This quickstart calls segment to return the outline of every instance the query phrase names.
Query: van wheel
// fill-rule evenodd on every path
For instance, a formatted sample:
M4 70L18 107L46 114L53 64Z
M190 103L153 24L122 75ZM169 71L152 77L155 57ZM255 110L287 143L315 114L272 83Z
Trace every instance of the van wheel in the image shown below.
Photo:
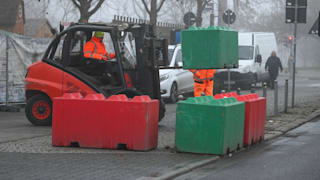
M25 110L26 115L28 119L33 125L40 126L48 126L52 124L52 104L50 99L44 95L39 94L39 95L32 96L27 102Z
M170 100L172 103L176 103L178 100L178 90L177 83L174 82L172 85L170 92Z

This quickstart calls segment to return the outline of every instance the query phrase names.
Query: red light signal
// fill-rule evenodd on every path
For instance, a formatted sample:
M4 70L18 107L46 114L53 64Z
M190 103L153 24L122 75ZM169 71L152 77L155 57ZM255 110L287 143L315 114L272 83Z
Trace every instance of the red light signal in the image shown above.
M292 41L293 40L293 36L289 36L289 40Z

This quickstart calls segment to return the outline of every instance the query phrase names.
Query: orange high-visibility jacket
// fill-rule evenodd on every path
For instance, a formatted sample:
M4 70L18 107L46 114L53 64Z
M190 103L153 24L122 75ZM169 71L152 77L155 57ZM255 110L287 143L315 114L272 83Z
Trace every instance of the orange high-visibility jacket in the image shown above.
M106 50L105 46L102 41L102 38L92 37L90 41L89 41L84 45L83 54L84 52L84 57L89 58L91 58L101 60L113 59L116 56L112 53L109 55Z
M203 69L201 70L190 70L193 74L194 81L197 82L202 83L206 80L213 80L215 72L217 71L213 69Z

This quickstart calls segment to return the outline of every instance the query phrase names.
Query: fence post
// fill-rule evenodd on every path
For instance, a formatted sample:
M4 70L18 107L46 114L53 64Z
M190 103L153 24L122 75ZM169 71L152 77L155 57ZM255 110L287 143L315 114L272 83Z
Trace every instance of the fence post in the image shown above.
M255 93L255 85L256 84L252 83L250 88L250 92L253 93Z
M266 99L267 95L267 84L265 81L263 84L263 97L265 97Z
M237 94L240 95L241 95L241 89L239 88L237 88Z
M278 113L278 83L276 79L274 82L274 115L277 115Z
M6 66L5 64L6 68L5 70L6 72L6 95L5 104L6 108L8 107L9 95L9 86L8 88L9 82L9 59L8 61L9 57L9 38L7 34L6 37Z
M286 79L285 82L285 107L284 112L287 113L288 107L288 79Z

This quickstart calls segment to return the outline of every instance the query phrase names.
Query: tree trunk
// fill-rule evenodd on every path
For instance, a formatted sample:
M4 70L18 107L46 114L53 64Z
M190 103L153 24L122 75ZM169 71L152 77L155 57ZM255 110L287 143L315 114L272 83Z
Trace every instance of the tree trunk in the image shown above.
M239 0L233 0L234 12L235 10L236 15L238 15L239 5Z
M202 20L203 22L202 15L204 9L203 4L203 0L197 0L197 5L196 20L196 25L197 27L201 27L202 25Z
M81 9L80 10L80 17L79 22L83 23L87 23L90 17L88 13L88 10L83 8Z
M219 26L226 26L226 25L223 21L223 17L222 19L224 11L226 10L228 6L227 7L227 2L229 1L225 0L219 0L219 6L218 10L219 14L218 13L219 18L218 23Z
M79 0L80 8L79 6L80 17L79 22L86 23L87 23L90 17L89 13L89 9L91 5L87 0Z
M95 6L92 10L90 10L92 2L92 0L72 0L72 3L76 6L80 13L80 17L79 22L86 23L87 23L90 17L100 8L101 8L102 3L106 0L99 0L95 2L97 2Z
M157 21L157 0L151 0L151 9L150 13L151 11L150 18L150 24L155 25Z

